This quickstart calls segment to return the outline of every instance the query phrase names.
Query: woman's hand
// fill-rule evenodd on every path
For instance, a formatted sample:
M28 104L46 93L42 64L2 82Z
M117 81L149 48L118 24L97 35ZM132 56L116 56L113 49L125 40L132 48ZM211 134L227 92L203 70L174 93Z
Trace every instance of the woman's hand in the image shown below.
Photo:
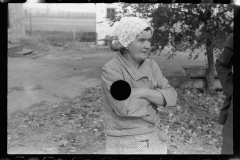
M144 98L146 92L146 88L131 88L131 91L130 98Z
M152 103L154 103L156 105L162 106L166 106L166 101L162 94L162 93L159 92L159 91L147 88L130 88L132 89L131 91L130 98L143 99L145 99Z

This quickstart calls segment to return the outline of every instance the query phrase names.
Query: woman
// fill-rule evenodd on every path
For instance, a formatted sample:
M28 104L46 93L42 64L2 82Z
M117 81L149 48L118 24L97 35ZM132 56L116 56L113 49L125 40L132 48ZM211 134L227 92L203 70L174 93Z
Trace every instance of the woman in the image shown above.
M167 138L163 131L160 131L158 127L159 117L157 108L160 106L175 106L177 99L177 93L169 84L167 79L163 75L156 61L148 59L151 47L150 40L153 34L153 31L147 22L137 17L123 17L115 30L115 35L118 39L118 45L120 48L118 55L103 66L102 80L103 100L103 108L106 137L106 154L167 154ZM120 101L113 98L110 92L111 85L118 80L124 80L131 86L131 94L126 100Z
M221 154L233 154L233 102L232 104L233 98L233 54L233 34L232 32L227 40L223 51L216 61L215 66L219 78L222 86L223 91L226 97L224 102L223 107L220 111L219 122L219 124L224 125L222 131L223 140L222 143L222 149Z

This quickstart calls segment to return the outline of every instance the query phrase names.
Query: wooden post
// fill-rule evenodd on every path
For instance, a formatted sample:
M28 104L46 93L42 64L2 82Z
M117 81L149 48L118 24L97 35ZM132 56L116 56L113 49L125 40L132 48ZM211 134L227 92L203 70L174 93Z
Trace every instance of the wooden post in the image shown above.
M96 31L96 45L98 45L98 33Z
M9 5L8 7L8 28L10 28L10 20L9 17L10 19L9 14Z
M87 31L86 34L86 42L89 42L89 35Z

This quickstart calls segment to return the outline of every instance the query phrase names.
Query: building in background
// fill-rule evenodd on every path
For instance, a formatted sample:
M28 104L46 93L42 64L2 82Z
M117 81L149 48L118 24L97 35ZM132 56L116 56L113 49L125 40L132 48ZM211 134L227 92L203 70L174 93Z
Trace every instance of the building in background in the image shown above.
M22 38L25 34L24 26L22 21L23 21L24 14L23 9L23 4L19 3L12 3L8 4L8 42L12 43L16 43L18 42L20 38Z
M44 18L42 17L51 18L66 18L87 19L96 19L95 9L95 5L83 4L79 5L79 3L77 6L72 4L64 5L66 4L40 4L42 3L35 4L29 3L25 3L23 6L24 13L25 17L29 17L30 12L31 10L31 16L33 17L37 17ZM88 10L86 9L87 7L88 9Z
M98 40L102 40L100 41L98 41L98 45L104 45L106 42L101 39L107 38L105 37L107 36L111 36L114 30L118 24L120 22L115 22L113 26L110 26L110 19L114 18L117 10L121 10L122 8L122 3L109 3L111 4L105 3L96 3L96 20L97 22L96 31L98 35ZM151 19L150 18L145 20L148 22L150 22ZM131 10L130 11L131 13Z
M114 30L118 23L117 21L112 27L109 23L111 18L114 18L115 14L115 11L118 9L120 9L121 5L120 3L104 4L106 3L96 3L96 20L97 22L96 31L98 35L98 40L103 39L108 35L110 36ZM105 43L105 41L98 41L98 45L104 45Z

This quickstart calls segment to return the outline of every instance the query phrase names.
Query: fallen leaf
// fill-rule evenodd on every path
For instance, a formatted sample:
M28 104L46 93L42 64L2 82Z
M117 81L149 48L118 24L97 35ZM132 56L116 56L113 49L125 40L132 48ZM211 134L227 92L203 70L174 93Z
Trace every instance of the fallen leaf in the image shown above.
M194 131L192 134L195 138L197 135Z
M203 149L204 148L200 147L194 150L198 151L203 151Z
M60 141L60 145L65 146L67 146L68 142L69 141L64 140L62 141Z
M171 144L171 146L177 149L178 148L180 147L176 146L176 144Z
M188 139L190 140L186 140L184 141L190 144L194 143L193 142L192 138Z
M42 148L43 150L50 151L54 150L54 148L47 147L43 147L45 148Z
M58 105L53 105L52 108L54 108L58 107Z

